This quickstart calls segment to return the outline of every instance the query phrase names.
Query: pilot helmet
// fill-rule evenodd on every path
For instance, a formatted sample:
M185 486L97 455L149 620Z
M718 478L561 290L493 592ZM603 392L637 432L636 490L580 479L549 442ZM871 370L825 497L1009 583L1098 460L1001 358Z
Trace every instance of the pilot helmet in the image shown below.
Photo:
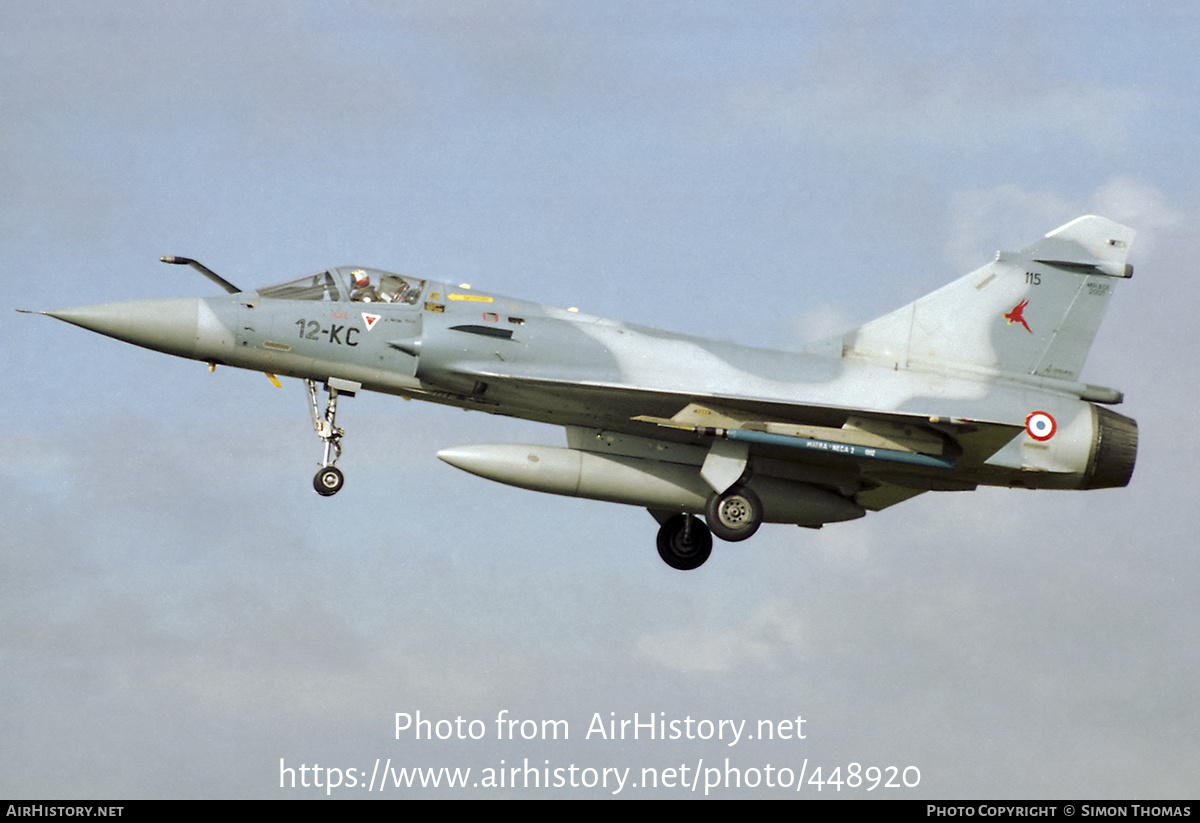
M370 286L370 277L364 270L356 270L351 274L354 278L354 284L355 288L364 288Z

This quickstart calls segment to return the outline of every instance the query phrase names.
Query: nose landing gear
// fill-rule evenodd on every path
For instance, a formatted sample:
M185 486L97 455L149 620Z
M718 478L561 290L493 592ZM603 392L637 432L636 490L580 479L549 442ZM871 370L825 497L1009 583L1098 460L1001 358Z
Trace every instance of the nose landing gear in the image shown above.
M341 439L344 435L344 430L336 426L337 399L340 394L353 397L362 384L330 377L324 387L328 394L328 400L323 416L320 410L317 385L311 378L305 380L310 402L310 408L314 429L325 445L320 469L314 477L313 484L315 491L322 496L330 496L337 493L344 484L344 474L334 465L342 454Z

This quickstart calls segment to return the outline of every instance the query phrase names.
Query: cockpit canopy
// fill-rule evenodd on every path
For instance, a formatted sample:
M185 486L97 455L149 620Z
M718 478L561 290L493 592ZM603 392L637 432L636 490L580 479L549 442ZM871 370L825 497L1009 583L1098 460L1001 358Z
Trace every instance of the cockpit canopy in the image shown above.
M260 297L270 299L301 300L335 302L372 302L417 305L425 286L425 281L379 270L359 267L342 267L316 273L256 290Z

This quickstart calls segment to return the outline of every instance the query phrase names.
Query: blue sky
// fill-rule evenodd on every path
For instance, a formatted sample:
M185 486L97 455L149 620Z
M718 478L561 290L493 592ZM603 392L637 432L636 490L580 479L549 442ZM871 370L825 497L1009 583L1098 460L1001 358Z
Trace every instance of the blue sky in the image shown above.
M388 756L410 765L484 768L517 759L638 768L731 757L741 764L917 765L922 783L903 797L1194 797L1197 767L1196 443L1194 242L1200 205L1196 152L1200 13L1184 3L843 4L13 2L0 6L0 257L6 289L0 320L0 367L9 391L8 458L0 472L0 794L45 797L292 797L315 793L279 789L279 761L365 768ZM668 570L652 549L656 523L640 509L537 495L476 480L435 460L438 448L475 442L562 442L554 428L362 394L344 405L347 488L335 498L317 499L308 483L320 455L299 385L157 355L11 309L50 309L122 299L216 293L195 273L156 262L165 253L193 256L245 288L348 262L477 286L613 318L789 349L884 313L1086 212L1134 226L1136 276L1114 298L1083 379L1123 389L1141 428L1140 461L1129 489L1076 494L1003 491L934 495L820 533L768 525L750 543L726 546L693 575ZM595 712L757 720L806 716L805 741L607 743L582 737ZM493 719L502 708L521 718L568 718L571 741L396 741L393 714ZM776 796L762 786L720 796Z

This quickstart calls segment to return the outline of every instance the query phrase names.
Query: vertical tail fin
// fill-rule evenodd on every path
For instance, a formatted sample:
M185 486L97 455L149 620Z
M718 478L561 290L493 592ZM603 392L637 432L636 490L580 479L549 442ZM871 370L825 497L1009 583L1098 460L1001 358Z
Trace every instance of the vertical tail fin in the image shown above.
M1083 216L1055 230L1016 253L999 253L993 262L920 299L846 334L841 342L844 355L884 360L899 368L934 366L1077 381L1116 282L1133 275L1126 259L1135 231L1100 216Z

